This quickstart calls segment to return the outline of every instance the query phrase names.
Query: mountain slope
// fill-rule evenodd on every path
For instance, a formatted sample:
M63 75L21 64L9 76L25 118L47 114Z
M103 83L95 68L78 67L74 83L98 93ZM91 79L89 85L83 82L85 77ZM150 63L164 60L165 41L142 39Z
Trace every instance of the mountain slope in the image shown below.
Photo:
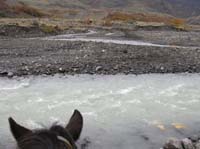
M160 0L160 2L157 2L157 4L160 3L160 6L155 4L156 5L153 5L157 7L151 7L157 10L159 12L170 14L174 16L183 17L188 17L200 15L200 1L198 0Z
M12 4L17 2L19 1L24 3L28 5L38 7L44 9L44 8L49 9L59 8L66 9L75 9L86 10L86 11L90 9L118 9L131 12L149 12L160 13L164 13L178 17L187 17L196 16L200 15L200 0L7 0L8 3L12 5ZM6 1L4 0L0 0L0 2Z

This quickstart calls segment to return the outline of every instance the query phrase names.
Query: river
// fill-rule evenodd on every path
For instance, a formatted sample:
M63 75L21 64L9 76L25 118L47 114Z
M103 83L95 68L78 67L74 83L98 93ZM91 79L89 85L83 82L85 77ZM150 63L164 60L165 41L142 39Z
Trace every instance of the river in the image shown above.
M183 138L198 133L200 129L200 74L149 74L147 75L105 75L86 75L64 76L57 75L53 76L30 76L27 78L16 78L10 79L4 78L0 78L0 113L1 119L0 132L0 149L13 149L15 144L10 132L7 119L10 115L18 122L30 128L38 128L50 126L53 122L57 121L62 125L66 124L74 109L78 109L83 114L84 120L84 126L82 134L78 144L82 144L87 141L90 142L87 149L157 149L161 148L164 142L170 137L174 137Z

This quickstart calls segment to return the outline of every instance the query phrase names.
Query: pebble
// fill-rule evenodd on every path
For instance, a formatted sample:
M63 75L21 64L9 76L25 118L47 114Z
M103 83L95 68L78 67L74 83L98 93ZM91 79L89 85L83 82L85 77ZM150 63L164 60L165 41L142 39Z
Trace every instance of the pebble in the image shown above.
M12 72L8 72L7 76L10 78L12 78L14 75L14 73Z
M162 67L159 68L162 70L166 69L162 66Z
M102 66L97 66L95 70L98 71L102 70Z
M60 67L59 70L61 72L63 72L64 71L62 67Z

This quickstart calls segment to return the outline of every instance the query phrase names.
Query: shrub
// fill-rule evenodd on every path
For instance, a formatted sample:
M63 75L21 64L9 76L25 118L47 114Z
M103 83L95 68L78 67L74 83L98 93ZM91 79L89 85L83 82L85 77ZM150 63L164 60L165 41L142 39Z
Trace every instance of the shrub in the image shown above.
M113 25L112 21L108 20L106 20L103 22L103 26L111 27Z
M0 17L6 17L8 15L4 12L0 12Z
M13 8L14 12L19 13L17 14L23 13L36 17L41 17L46 16L48 15L42 12L42 11L38 9L27 5L23 3L18 4L20 5L13 6Z
M186 28L186 24L185 20L176 18L177 19L172 19L170 23L170 25L176 28L176 29L185 30Z
M42 24L38 27L40 28L42 32L47 33L55 33L61 30L59 28L58 26L54 26L45 24Z

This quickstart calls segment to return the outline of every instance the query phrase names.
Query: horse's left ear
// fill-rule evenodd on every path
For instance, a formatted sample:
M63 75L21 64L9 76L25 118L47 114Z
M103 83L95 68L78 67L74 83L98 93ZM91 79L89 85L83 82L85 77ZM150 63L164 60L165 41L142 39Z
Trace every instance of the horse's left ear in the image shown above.
M19 141L20 138L27 134L32 132L32 131L24 127L19 125L20 124L17 124L15 120L10 117L8 120L10 125L10 129L13 135L17 142L18 141Z
M76 141L77 141L80 136L83 126L83 118L81 114L78 110L75 110L69 121L69 122L66 127L67 131L69 131L69 132L72 136L75 142Z

